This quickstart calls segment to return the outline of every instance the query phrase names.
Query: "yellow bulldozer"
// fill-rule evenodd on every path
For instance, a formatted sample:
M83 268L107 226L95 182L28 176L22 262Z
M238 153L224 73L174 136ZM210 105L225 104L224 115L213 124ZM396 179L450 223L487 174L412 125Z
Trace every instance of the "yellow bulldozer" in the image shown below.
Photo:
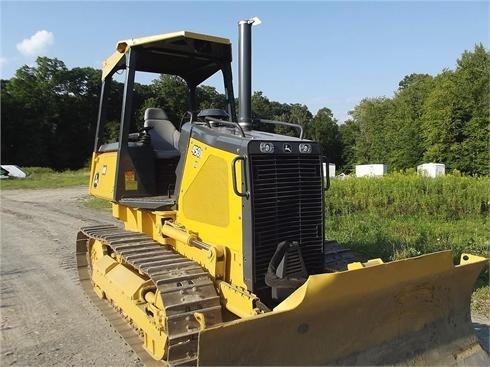
M96 136L91 165L89 194L112 201L112 214L125 226L99 225L81 228L77 236L76 253L81 285L146 365L451 365L488 364L488 357L480 346L472 328L469 305L473 284L488 259L464 253L459 264L454 266L451 251L446 251L385 263L380 258L357 263L351 252L333 241L324 240L324 198L329 182L319 144L304 138L301 126L278 121L254 119L251 112L251 28L255 19L239 21L239 112L237 117L231 70L232 51L229 39L185 31L120 41L115 51L103 64L101 93ZM177 75L187 83L190 109L180 123L170 120L161 105L146 109L142 129L131 133L135 76L137 72ZM110 80L116 72L125 74L118 141L107 144L104 139ZM227 109L199 109L196 87L218 72L222 73ZM265 124L285 125L298 129L297 138L258 130Z

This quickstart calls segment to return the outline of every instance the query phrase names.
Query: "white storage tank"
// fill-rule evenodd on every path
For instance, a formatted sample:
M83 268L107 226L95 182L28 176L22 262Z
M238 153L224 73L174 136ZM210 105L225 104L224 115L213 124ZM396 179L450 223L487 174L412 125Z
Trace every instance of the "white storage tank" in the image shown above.
M423 163L425 164L418 165L417 168L417 174L429 177L433 177L444 176L445 174L445 165L441 163Z
M375 176L383 176L387 173L388 169L387 165L383 164L368 164L364 165L356 165L355 169L356 177Z
M332 163L329 163L329 177L335 177L336 171L336 165ZM323 176L326 177L327 167L326 168L326 163L323 163Z

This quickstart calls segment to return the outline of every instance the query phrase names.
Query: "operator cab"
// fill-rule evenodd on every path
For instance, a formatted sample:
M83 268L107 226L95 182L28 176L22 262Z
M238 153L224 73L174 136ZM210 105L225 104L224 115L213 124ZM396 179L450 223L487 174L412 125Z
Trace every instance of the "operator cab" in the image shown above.
M180 127L177 121L170 121L164 106L154 106L145 110L142 126L138 132L133 132L135 126L141 126L141 121L135 122L136 111L133 95L136 73L142 72L177 76L184 80L188 91L188 122L211 125L207 118L236 120L236 116L231 73L231 42L227 39L184 31L122 41L117 44L115 52L103 62L102 75L102 89L98 117L97 132L94 146L90 193L131 207L153 210L160 210L173 207L176 201L175 188L176 179L175 172L182 153L179 149ZM227 111L215 109L207 109L198 113L198 103L196 93L196 87L220 70L222 75L226 100ZM119 126L119 136L116 142L106 143L104 136L107 126L107 110L110 103L110 85L113 75L124 71L124 88ZM219 124L212 122L215 127Z
M240 124L236 112L232 81L231 62L232 58L230 41L223 38L183 31L174 33L128 40L119 42L114 53L104 63L102 71L102 87L96 135L92 160L90 194L130 207L151 210L166 210L175 208L179 191L182 167L192 134L211 141L236 154L236 146L246 146L250 140L284 140L284 136L250 130L252 116L240 116ZM165 111L166 106L153 106L144 110L144 121L138 121L134 95L136 72L142 72L177 76L185 82L188 94L188 111L180 122L169 119L175 111ZM107 108L114 101L110 97L110 85L113 75L124 71L124 87L117 142L104 143L108 120ZM199 111L196 87L221 70L224 89L226 110L210 108ZM303 135L301 126L283 122L259 120L259 122L285 125L300 129L299 141ZM251 97L249 93L242 93L239 106L249 106ZM251 108L243 108L250 113ZM137 126L142 126L136 133Z

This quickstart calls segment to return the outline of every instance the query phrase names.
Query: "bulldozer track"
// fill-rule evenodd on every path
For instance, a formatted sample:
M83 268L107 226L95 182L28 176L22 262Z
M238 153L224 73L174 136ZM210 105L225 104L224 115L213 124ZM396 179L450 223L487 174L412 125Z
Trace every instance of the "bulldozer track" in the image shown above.
M213 282L208 273L197 263L184 257L165 245L160 244L144 234L126 231L113 225L97 225L81 228L77 238L76 257L80 283L89 297L98 307L146 366L179 365L197 365L198 332L202 327L194 316L197 311L203 318L206 326L222 322L220 299L216 292ZM93 289L89 256L91 243L90 239L99 241L112 250L121 263L152 281L162 297L165 311L165 320L162 326L168 337L168 341L165 360L157 361L144 349L140 331L131 326L132 322L128 320L107 301L99 298Z

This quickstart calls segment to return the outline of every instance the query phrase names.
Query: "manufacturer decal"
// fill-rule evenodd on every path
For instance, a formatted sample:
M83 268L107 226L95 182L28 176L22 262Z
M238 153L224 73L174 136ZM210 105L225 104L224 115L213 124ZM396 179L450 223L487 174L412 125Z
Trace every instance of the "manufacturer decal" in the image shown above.
M197 158L201 158L202 154L202 150L199 146L195 145L192 148L192 155L196 157Z
M136 191L138 188L138 184L135 173L134 171L126 171L124 172L125 184L125 190L128 191Z
M93 187L96 188L97 188L97 187L99 183L99 173L97 173L99 172L95 173L93 181Z
M285 143L283 146L283 151L286 153L292 153L292 146L291 144Z

